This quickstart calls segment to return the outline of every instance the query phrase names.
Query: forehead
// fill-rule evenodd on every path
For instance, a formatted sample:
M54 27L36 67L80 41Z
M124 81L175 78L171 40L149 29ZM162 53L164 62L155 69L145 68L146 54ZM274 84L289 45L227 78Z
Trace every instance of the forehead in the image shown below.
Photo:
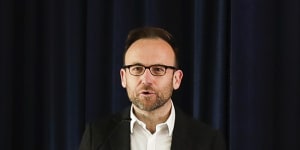
M161 39L157 38L155 39L140 39L134 42L128 49L125 56L125 65L140 63L144 65L162 64L165 65L175 65L175 55L173 50L171 46L165 41Z

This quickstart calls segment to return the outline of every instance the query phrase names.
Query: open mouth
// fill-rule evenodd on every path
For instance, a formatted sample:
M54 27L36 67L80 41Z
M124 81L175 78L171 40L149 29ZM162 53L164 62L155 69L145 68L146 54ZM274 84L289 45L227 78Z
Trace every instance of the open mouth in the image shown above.
M152 91L142 91L141 94L146 95L150 95L155 93Z

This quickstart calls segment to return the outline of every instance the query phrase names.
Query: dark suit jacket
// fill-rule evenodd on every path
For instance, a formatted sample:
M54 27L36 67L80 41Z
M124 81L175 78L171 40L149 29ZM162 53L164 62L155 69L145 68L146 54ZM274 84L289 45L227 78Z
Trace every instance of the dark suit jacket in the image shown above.
M129 117L130 112L130 108L126 108L123 112L115 115L105 120L92 123L88 124L84 133L80 146L79 150L130 150L130 121ZM172 142L171 146L171 150L225 150L226 148L225 142L223 136L219 131L215 130L201 122L197 121L186 115L180 110L175 105L175 124L173 132Z

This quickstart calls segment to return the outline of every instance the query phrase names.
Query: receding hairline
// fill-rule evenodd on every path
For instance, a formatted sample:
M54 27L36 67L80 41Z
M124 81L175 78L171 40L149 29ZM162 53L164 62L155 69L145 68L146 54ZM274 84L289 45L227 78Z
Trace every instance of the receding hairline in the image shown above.
M176 55L173 49L169 43L168 43L164 40L158 37L156 38L142 38L137 40L131 44L124 55L124 65L129 65L125 63L126 59L127 56L127 59L129 54L130 56L137 51L141 51L142 49L140 48L144 48L144 46L148 47L150 45L156 45L154 49L158 48L160 49L158 53L163 53L167 52L169 57L168 59L172 59L173 61L172 65L176 67L177 67L176 56ZM153 48L149 49L151 51L152 49Z
M175 64L178 68L178 50L175 44L173 36L167 31L161 28L155 27L140 27L142 28L137 28L130 31L125 42L125 46L123 56L123 65L125 62L125 56L130 46L137 41L143 39L160 39L166 42L172 49L175 59Z

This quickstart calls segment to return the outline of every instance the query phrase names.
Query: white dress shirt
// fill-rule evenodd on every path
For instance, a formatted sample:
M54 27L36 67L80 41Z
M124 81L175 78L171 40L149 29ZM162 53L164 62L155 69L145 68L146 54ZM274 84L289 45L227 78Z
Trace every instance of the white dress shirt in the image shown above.
M141 121L137 118L133 112L133 106L131 106L130 116L131 118L130 128L131 132L131 137L130 135L131 141L131 150L170 150L171 147L172 135L174 127L175 119L175 109L172 102L172 106L170 115L166 122L157 125L155 133L152 134L149 130L146 129L146 124Z

